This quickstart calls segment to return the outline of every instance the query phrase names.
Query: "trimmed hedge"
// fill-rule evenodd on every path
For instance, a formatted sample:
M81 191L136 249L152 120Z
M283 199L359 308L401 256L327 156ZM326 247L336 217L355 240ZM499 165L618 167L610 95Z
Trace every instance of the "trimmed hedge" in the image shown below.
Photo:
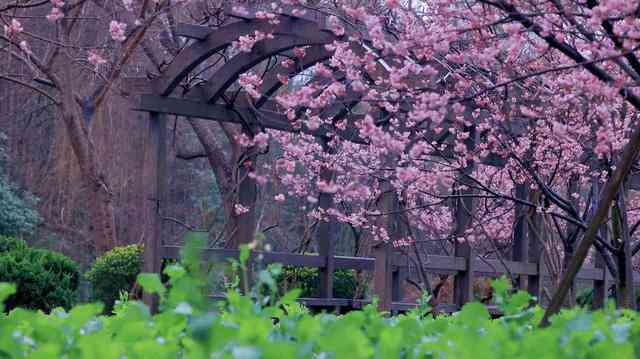
M135 283L137 275L140 273L143 262L143 248L139 245L127 245L129 246L116 247L97 259L85 276L92 286L94 300L101 301L105 306L105 311L108 313L112 311L114 303L119 297L122 291L129 292Z
M37 309L48 312L57 307L70 308L78 301L78 289L80 274L79 265L69 258L59 253L50 250L30 248L24 241L9 237L0 237L0 282L11 282L17 284L17 290L15 294L9 297L6 303L6 310L11 310L17 307L32 309Z

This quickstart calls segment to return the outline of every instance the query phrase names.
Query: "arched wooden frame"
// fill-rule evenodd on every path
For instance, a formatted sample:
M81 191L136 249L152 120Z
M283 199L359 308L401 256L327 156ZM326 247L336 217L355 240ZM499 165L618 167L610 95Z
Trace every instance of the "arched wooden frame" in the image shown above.
M332 53L325 48L326 44L345 39L348 35L337 36L323 27L324 19L320 16L312 19L280 14L276 25L253 15L242 15L240 20L213 30L201 26L179 25L177 34L196 40L178 55L161 76L152 83L152 94L142 95L137 109L151 113L150 138L146 164L151 168L147 173L155 173L156 213L160 211L166 191L166 126L164 114L170 114L238 123L285 131L307 133L322 139L330 131L357 143L366 143L352 129L342 132L324 128L312 130L306 128L294 129L282 115L256 120L252 109L217 103L220 98L241 74L273 56L283 54L296 47L308 47L306 55L290 68L280 66L267 74L260 89L263 96L253 104L258 109L270 106L269 97L282 86L276 74L291 76L331 57ZM316 233L320 247L320 256L305 256L281 253L265 255L265 260L320 268L322 274L321 289L323 300L318 303L324 306L337 305L343 301L332 298L332 275L335 268L375 270L374 284L381 308L386 310L402 308L400 289L401 273L392 274L393 256L389 244L376 248L375 258L349 258L333 256L336 222L322 222ZM490 265L489 261L478 262L467 245L456 246L456 257L431 256L427 269L456 272L455 301L458 306L473 299L472 280L474 273L498 274L507 272L525 275L529 282L528 288L534 295L539 296L542 267L539 262L539 248L530 252L523 220L517 226L514 248L515 258L523 262L507 262L507 269L504 261ZM241 36L254 34L255 31L272 32L275 38L257 42L251 53L241 53L233 57L213 74L205 85L192 88L182 98L170 97L190 73L211 56L228 47ZM176 248L163 248L161 244L161 217L152 215L154 232L146 238L144 270L148 272L160 272L160 258L177 256ZM602 269L591 269L581 278L595 280L597 284L607 280ZM386 196L379 201L386 213L397 209L397 199ZM468 222L466 210L458 210L455 217L460 225L455 232L463 233ZM331 195L324 193L319 197L319 205L328 209L332 204ZM238 254L232 251L216 251L211 257L221 258ZM501 166L503 160L489 157L485 164ZM241 184L247 192L255 191L255 183L247 182ZM464 199L457 207L472 206L470 199ZM322 171L321 178L329 178L333 176L329 171ZM153 297L147 296L144 300L153 305ZM339 116L347 116L349 111L342 111ZM246 236L239 243L252 240Z
M162 114L166 113L225 121L238 122L253 118L247 108L230 108L226 105L218 104L218 100L236 81L238 77L269 58L297 47L305 46L310 50L289 69L281 66L269 72L261 87L264 96L253 105L258 109L268 104L268 97L282 86L276 74L294 75L318 63L329 59L333 54L323 46L336 41L344 40L344 36L337 36L325 30L316 22L281 14L277 26L265 20L247 18L207 33L204 29L191 26L182 26L178 31L183 35L190 36L198 40L179 54L162 76L154 81L152 87L155 95L142 95L140 109L150 111L152 118L152 134L155 139L156 151L157 195L159 212L164 196L166 171L164 140L164 127ZM210 56L227 47L241 36L251 34L256 31L271 32L274 37L256 43L250 53L239 53L214 72L206 85L188 89L183 99L169 97L187 76ZM326 260L321 267L321 296L328 299L332 297L332 281L335 264L334 252L336 231L335 220L321 222L316 233L321 256ZM163 251L160 238L161 219L157 218L155 226L154 236L147 241L145 256L145 270L158 272ZM273 123L260 123L261 126L294 132L285 118L279 118ZM331 208L333 202L332 195L322 192L319 197L319 205L325 209ZM254 181L242 181L240 191L255 193ZM324 139L326 130L303 131ZM329 180L333 175L328 169L318 175ZM347 116L349 110L338 111L339 117ZM246 236L237 243L245 243L253 239ZM392 274L384 268L385 277ZM351 139L358 142L356 138L351 133ZM241 216L251 215L251 211ZM355 106L357 100L350 105Z

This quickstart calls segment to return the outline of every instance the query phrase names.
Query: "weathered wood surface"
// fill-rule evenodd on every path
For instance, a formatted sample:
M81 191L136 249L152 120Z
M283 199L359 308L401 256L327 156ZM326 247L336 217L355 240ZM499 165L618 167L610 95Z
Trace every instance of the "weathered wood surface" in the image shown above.
M497 277L509 272L516 275L538 276L537 264L524 262L502 261L495 259L481 259L473 258L474 275L479 276ZM281 252L252 252L250 260L259 261L265 264L278 263L289 266L304 267L325 268L327 261L326 256L296 254ZM443 256L435 256L431 255L424 267L427 272L452 274L467 271L467 258L463 257ZM334 256L335 269L348 269L368 271L375 271L375 258L361 257ZM203 250L205 260L224 261L228 258L238 259L240 250L231 249L215 249L207 248ZM605 280L603 268L585 267L578 273L577 280L585 280L600 281ZM173 259L179 258L180 246L164 246L164 258ZM633 281L640 284L640 274L636 273ZM549 273L543 266L542 276L548 277ZM394 258L394 262L398 259Z

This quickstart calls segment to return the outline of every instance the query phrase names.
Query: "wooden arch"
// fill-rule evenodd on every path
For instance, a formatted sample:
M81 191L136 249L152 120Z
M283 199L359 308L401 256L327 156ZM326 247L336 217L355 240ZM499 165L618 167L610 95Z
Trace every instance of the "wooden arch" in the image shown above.
M147 111L151 114L150 128L153 150L151 159L155 164L157 202L156 213L161 210L166 189L166 127L164 115L168 114L236 123L291 132L301 132L325 139L330 131L348 137L350 141L364 143L354 132L355 127L350 130L342 131L325 127L312 130L306 128L294 129L284 115L277 115L258 120L255 116L255 109L272 106L269 99L282 85L277 75L292 76L330 58L334 54L324 46L335 41L344 41L347 35L338 36L325 28L323 17L303 18L281 13L275 22L258 18L253 15L242 15L240 20L214 30L195 25L179 25L176 33L195 41L178 55L161 76L151 82L152 93L141 96L138 110ZM307 47L307 52L290 67L278 66L267 73L259 90L264 95L253 104L253 109L240 105L220 104L219 100L236 81L240 75L273 56L285 54L295 47ZM204 85L186 89L182 97L172 96L189 74L210 57L229 46L241 36L252 35L257 31L273 33L273 37L256 43L251 52L237 54L215 71ZM336 237L335 219L319 223L316 235L323 264L318 266L321 271L321 296L330 302L333 294L333 273L340 260L333 254ZM155 216L154 232L145 245L145 271L156 272L160 271L160 258L166 256L167 249L161 245L161 219ZM256 183L246 176L240 184L240 203L250 208L255 200ZM253 240L253 231L240 227L233 247ZM385 285L391 281L392 272L386 267L376 266L376 277L382 276L379 281ZM325 209L332 207L333 199L331 194L320 193L318 205ZM373 269L367 260L350 263L343 258L343 266L360 269ZM337 117L343 118L349 114L348 108L356 105L358 101L354 101L337 112ZM330 170L324 169L319 175L326 180L334 176ZM389 262L391 256L388 244L384 249L384 262ZM391 296L382 299L387 307L391 301ZM251 217L253 210L239 217ZM302 260L294 255L288 255L294 261ZM313 260L303 259L306 264L313 264ZM358 52L367 51L361 47Z
M262 128L304 133L325 139L329 133L336 134L357 143L367 143L359 137L354 126L341 131L325 126L318 129L294 128L283 114L274 114L262 119L256 116L255 110L274 106L268 98L282 86L277 75L292 76L318 63L328 60L333 54L325 45L345 39L351 33L339 36L325 28L326 19L322 16L297 17L287 12L277 16L277 24L257 17L256 12L241 15L228 11L229 15L239 20L215 29L199 26L182 24L177 27L177 34L192 41L151 85L151 93L142 95L137 109L150 113L149 131L150 141L145 164L150 168L145 172L154 177L153 189L156 200L152 217L154 232L146 238L144 268L148 272L160 272L160 258L177 256L177 248L162 247L162 219L158 214L163 206L166 189L166 114L236 123L252 128ZM337 268L374 270L374 287L382 309L402 308L401 297L402 266L397 265L389 245L377 246L374 258L351 258L335 256L333 252L336 239L335 221L320 223L316 236L320 249L319 257L280 253L265 254L264 261L283 262L294 265L316 267L321 270L321 305L328 306L341 302L332 297L332 285L333 271ZM473 298L472 278L474 273L513 273L528 276L530 292L539 297L542 268L536 255L528 251L529 244L524 240L526 230L523 221L517 225L521 238L514 247L518 262L498 262L491 264L491 259L478 262L468 246L456 246L455 257L432 256L424 269L456 274L454 300L458 307ZM242 103L226 104L219 101L240 75L275 55L287 55L292 48L306 46L306 54L291 67L278 66L267 73L260 88L262 96L250 108ZM273 38L257 42L250 53L239 53L215 71L204 85L188 88L181 95L177 90L190 74L213 55L228 47L241 36L253 35L257 31L273 33ZM240 204L249 205L255 200L256 184L248 178L240 183ZM379 201L383 213L399 212L397 199L392 196L385 196ZM238 231L234 246L254 239L252 229L242 228ZM467 209L461 209L456 216L458 227L455 233L463 233L469 221L466 216ZM386 223L392 234L401 232L400 219L389 216ZM607 279L600 268L597 272L589 272L582 277L604 283ZM232 250L208 251L211 258L223 258L238 254ZM333 201L331 194L321 193L318 205L329 209ZM504 165L502 159L489 156L484 164L498 166ZM471 208L471 199L465 199L458 207ZM329 170L320 173L321 178L332 178ZM338 116L349 116L349 111L338 111ZM148 303L153 304L153 297L145 297ZM252 216L251 211L240 216Z

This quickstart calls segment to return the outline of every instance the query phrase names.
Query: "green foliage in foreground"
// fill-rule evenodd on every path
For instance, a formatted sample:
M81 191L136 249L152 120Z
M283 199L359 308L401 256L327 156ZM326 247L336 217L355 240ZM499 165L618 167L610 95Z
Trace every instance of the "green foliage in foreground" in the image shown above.
M117 247L109 251L97 259L85 275L92 286L94 299L102 302L105 306L105 311L109 314L112 310L115 302L119 297L122 292L129 292L132 288L137 276L141 270L143 262L143 248L139 245L127 245L129 246Z
M506 280L494 283L497 302L506 315L500 319L491 320L484 306L473 302L455 315L432 318L423 307L404 315L390 318L380 314L373 306L341 316L328 314L312 315L294 302L295 292L277 299L264 294L269 289L277 292L274 278L282 269L277 267L259 273L251 298L229 290L227 303L212 304L203 294L206 280L200 270L198 252L188 248L183 254L183 262L166 267L170 290L165 288L157 275L140 274L137 281L147 290L161 295L161 312L153 317L142 303L124 300L116 304L114 316L100 316L102 304L80 305L69 311L57 310L48 315L19 308L0 318L0 357L7 358L208 358L350 358L474 358L631 358L640 356L640 324L635 313L611 310L590 312L580 309L567 310L555 317L550 328L542 329L536 327L542 313L540 307L527 308L530 298L524 292L510 296ZM0 287L0 300L12 294L13 286L3 283Z

